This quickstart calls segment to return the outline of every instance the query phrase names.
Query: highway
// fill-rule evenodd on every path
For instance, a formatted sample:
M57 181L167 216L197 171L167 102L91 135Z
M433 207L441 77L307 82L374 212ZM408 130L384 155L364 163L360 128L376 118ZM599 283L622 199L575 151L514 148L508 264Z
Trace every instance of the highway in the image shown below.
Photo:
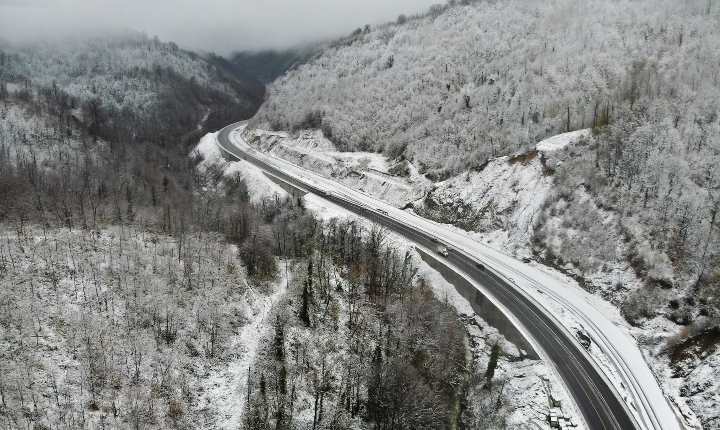
M248 147L241 147L231 140L231 133L244 123L235 123L221 130L217 136L218 145L223 152L233 157L252 163L267 173L303 191L313 193L352 212L378 223L427 249L437 250L439 242L447 246L448 254L445 259L449 266L481 285L507 310L539 349L540 356L555 368L589 429L634 429L657 428L670 429L681 428L677 420L669 423L656 417L651 405L637 417L613 386L573 335L545 310L494 269L487 260L480 260L445 238L437 237L419 224L418 228L404 216L394 211L390 214L376 204L370 204L367 196L354 195L346 190L338 191L329 188L315 178L284 167L281 162L275 162L268 156Z

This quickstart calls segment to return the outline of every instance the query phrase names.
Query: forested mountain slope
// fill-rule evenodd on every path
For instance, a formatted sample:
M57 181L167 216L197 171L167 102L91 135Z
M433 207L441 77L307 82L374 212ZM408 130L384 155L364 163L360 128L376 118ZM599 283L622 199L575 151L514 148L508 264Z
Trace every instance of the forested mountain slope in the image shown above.
M21 99L39 95L52 102L61 115L71 114L82 121L90 130L109 138L129 141L148 139L159 141L171 140L188 132L192 124L200 124L204 117L215 128L239 117L250 117L254 112L264 96L264 86L257 81L239 78L228 62L214 55L203 56L178 48L174 43L165 43L134 32L87 39L72 39L21 46L0 46L0 86L15 89Z
M135 34L80 41L55 42L43 46L3 47L0 62L0 243L0 428L213 428L217 419L216 385L208 386L208 375L225 372L238 353L235 343L275 286L275 265L270 242L258 243L248 255L264 262L267 278L251 279L238 256L238 246L250 235L266 229L281 209L279 199L263 206L250 204L246 185L235 178L212 178L223 185L222 192L197 193L208 184L196 170L188 145L206 129L252 115L262 94L262 86L237 80L223 59L205 58Z
M497 157L531 151L517 160L542 160L544 175L552 175L554 187L540 213L533 215L532 241L536 251L558 266L571 265L582 277L607 270L607 262L627 262L648 287L659 285L664 291L650 308L629 306L639 314L628 317L633 322L660 312L685 325L699 316L720 319L715 292L720 276L714 271L720 255L719 235L720 183L720 10L713 2L698 0L683 2L660 0L575 2L566 0L552 2L507 0L494 2L462 2L434 8L426 15L360 31L326 49L321 55L275 82L253 125L278 129L321 128L340 150L383 150L388 157L407 157L433 180L468 170L465 183ZM568 130L590 129L594 132L578 143L546 154L534 151L535 142ZM615 300L622 304L629 287L617 283ZM646 288L634 293L648 298ZM666 300L676 300L665 310Z
M562 131L591 127L624 116L624 111L652 105L664 108L653 117L670 119L681 135L698 135L717 120L707 116L716 100L718 52L714 48L719 38L718 9L706 0L679 2L664 0L578 2L566 0L550 2L504 0L434 8L424 17L358 31L324 51L322 55L277 81L272 87L269 101L262 107L256 124L282 129L321 124L339 146L349 150L373 150L411 157L427 172L440 177L471 166L479 166L489 157L513 152Z
M246 403L248 428L295 428L292 419L307 421L305 397L295 405L295 390L307 397L321 366L323 400L313 421L324 428L342 428L352 420L368 428L389 419L377 404L405 396L404 384L382 385L382 393L367 394L379 359L398 364L382 370L382 378L403 381L407 356L414 356L418 364L409 371L419 378L413 400L394 409L423 414L420 419L438 429L461 419L504 420L512 411L502 393L510 360L519 361L510 345L500 344L501 336L484 336L495 344L495 362L489 365L481 346L473 357L494 373L487 378L467 362L469 350L459 315L433 295L406 258L384 245L380 230L371 242L355 223L343 224L343 241L334 244L349 251L341 280L328 292L329 279L339 274L326 250L328 234L338 224L325 224L298 202L264 194L246 171L226 170L219 152L213 163L185 147L203 130L252 115L262 92L235 79L222 59L201 57L140 36L4 49L0 59L0 364L0 428L236 428ZM288 342L295 337L297 318L288 310L288 321L273 321L276 301L289 310L301 285L294 275L312 264L316 262L311 297L306 298L308 321L322 314L322 328L335 337L347 333L341 305L351 296L357 313L349 325L360 330L365 348L352 358L352 384L324 365L325 357L309 356L301 367L288 348L288 361L274 360L265 367L266 331L270 328L288 329ZM395 321L366 323L360 312L384 313L386 306L396 306L406 294L415 298L396 319L428 305L424 318L402 321L404 332L391 337L404 346L386 349L376 337L376 323L388 334ZM453 330L453 356L437 353L448 337L444 324ZM453 372L418 376L428 362ZM498 388L465 394L470 389L497 380ZM534 397L545 398L543 386L533 377ZM476 397L484 400L479 409L463 405ZM421 333L428 346L415 346L416 331ZM323 324L330 304L334 323ZM481 409L486 404L495 407L490 414ZM340 370L341 361L327 360Z
M272 82L288 70L309 60L320 51L320 46L309 45L308 46L279 50L243 51L231 55L229 61L239 72L267 84Z
M503 0L454 2L433 8L428 14L357 31L275 82L252 125L277 130L321 129L340 151L381 151L392 161L408 160L436 184L415 206L416 211L436 220L481 232L488 241L501 236L508 248L572 275L586 289L597 292L620 308L656 370L667 382L669 395L685 399L708 429L718 425L716 381L720 324L720 7L712 1L628 0L576 1ZM570 131L580 138L557 145L536 145L544 139Z
M192 195L195 185L194 170L187 157L191 146L205 132L254 113L264 94L264 87L257 82L239 80L225 60L209 55L204 57L138 34L130 33L87 39L71 39L24 46L4 46L0 48L0 194L7 203L0 211L0 220L29 220L53 218L63 227L86 226L93 228L107 222L116 223L134 219L137 213L147 209L145 219L160 220L166 232L174 232L181 224L174 213L185 214L192 205Z

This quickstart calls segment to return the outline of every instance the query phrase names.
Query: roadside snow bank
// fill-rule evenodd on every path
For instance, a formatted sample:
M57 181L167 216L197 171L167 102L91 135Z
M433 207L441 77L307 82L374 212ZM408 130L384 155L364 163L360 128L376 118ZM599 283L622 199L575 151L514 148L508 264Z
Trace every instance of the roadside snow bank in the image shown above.
M471 171L439 183L423 200L415 203L415 211L420 215L438 222L455 225L466 230L485 233L496 232L504 232L498 236L501 246L520 246L528 243L533 233L533 227L535 219L541 211L544 203L553 186L553 180L537 151L513 157L501 157L490 161L479 171Z
M256 166L243 160L237 161L227 161L220 150L216 143L217 133L210 133L203 137L190 156L200 160L196 168L204 177L207 183L206 188L216 188L222 186L222 179L240 177L247 185L251 201L257 203L265 199L277 197L282 198L287 197L287 192L281 187L271 180Z
M348 186L389 202L393 202L396 207L403 207L415 200L421 198L430 186L430 181L420 175L414 167L406 162L393 163L381 154L366 152L340 152L331 141L324 137L321 131L302 131L295 138L287 133L273 132L256 129L245 129L241 137L251 145L264 152L280 158L324 176L341 182ZM392 171L404 175L402 176L393 175Z

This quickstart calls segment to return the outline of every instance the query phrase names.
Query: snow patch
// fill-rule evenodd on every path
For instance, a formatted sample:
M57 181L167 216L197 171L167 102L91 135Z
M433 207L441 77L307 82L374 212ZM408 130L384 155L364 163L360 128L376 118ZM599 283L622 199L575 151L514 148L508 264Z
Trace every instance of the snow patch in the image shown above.
M247 386L250 369L253 365L262 340L270 326L267 319L271 312L273 305L278 302L285 292L288 280L280 270L281 278L274 283L272 295L266 296L258 292L248 285L247 305L250 310L249 322L241 327L240 332L228 339L230 351L239 351L237 358L227 365L213 370L204 382L205 387L204 394L200 400L200 404L215 410L217 415L216 425L223 429L236 429L240 427L242 416L247 398Z
M553 136L540 142L536 146L536 150L542 152L548 153L558 151L574 144L584 138L588 138L591 134L591 129L585 129L581 130L570 132Z
M262 171L254 165L243 160L233 161L227 161L217 145L217 137L218 133L209 133L201 139L199 143L193 151L191 156L199 156L202 160L197 167L199 172L208 176L211 171L218 170L223 177L229 178L239 176L244 180L250 193L251 202L258 203L267 198L284 198L288 195L286 191L276 183L270 180Z

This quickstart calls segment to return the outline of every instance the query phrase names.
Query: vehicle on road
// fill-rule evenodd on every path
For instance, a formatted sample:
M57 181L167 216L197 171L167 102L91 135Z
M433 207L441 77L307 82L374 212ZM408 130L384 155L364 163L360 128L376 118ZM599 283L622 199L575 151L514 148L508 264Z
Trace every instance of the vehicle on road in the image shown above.
M591 345L592 345L592 341L590 337L585 331L581 329L577 329L576 332L576 336L578 340L584 349L590 351Z
M447 247L441 245L437 247L437 253L447 258L449 256L449 252Z

